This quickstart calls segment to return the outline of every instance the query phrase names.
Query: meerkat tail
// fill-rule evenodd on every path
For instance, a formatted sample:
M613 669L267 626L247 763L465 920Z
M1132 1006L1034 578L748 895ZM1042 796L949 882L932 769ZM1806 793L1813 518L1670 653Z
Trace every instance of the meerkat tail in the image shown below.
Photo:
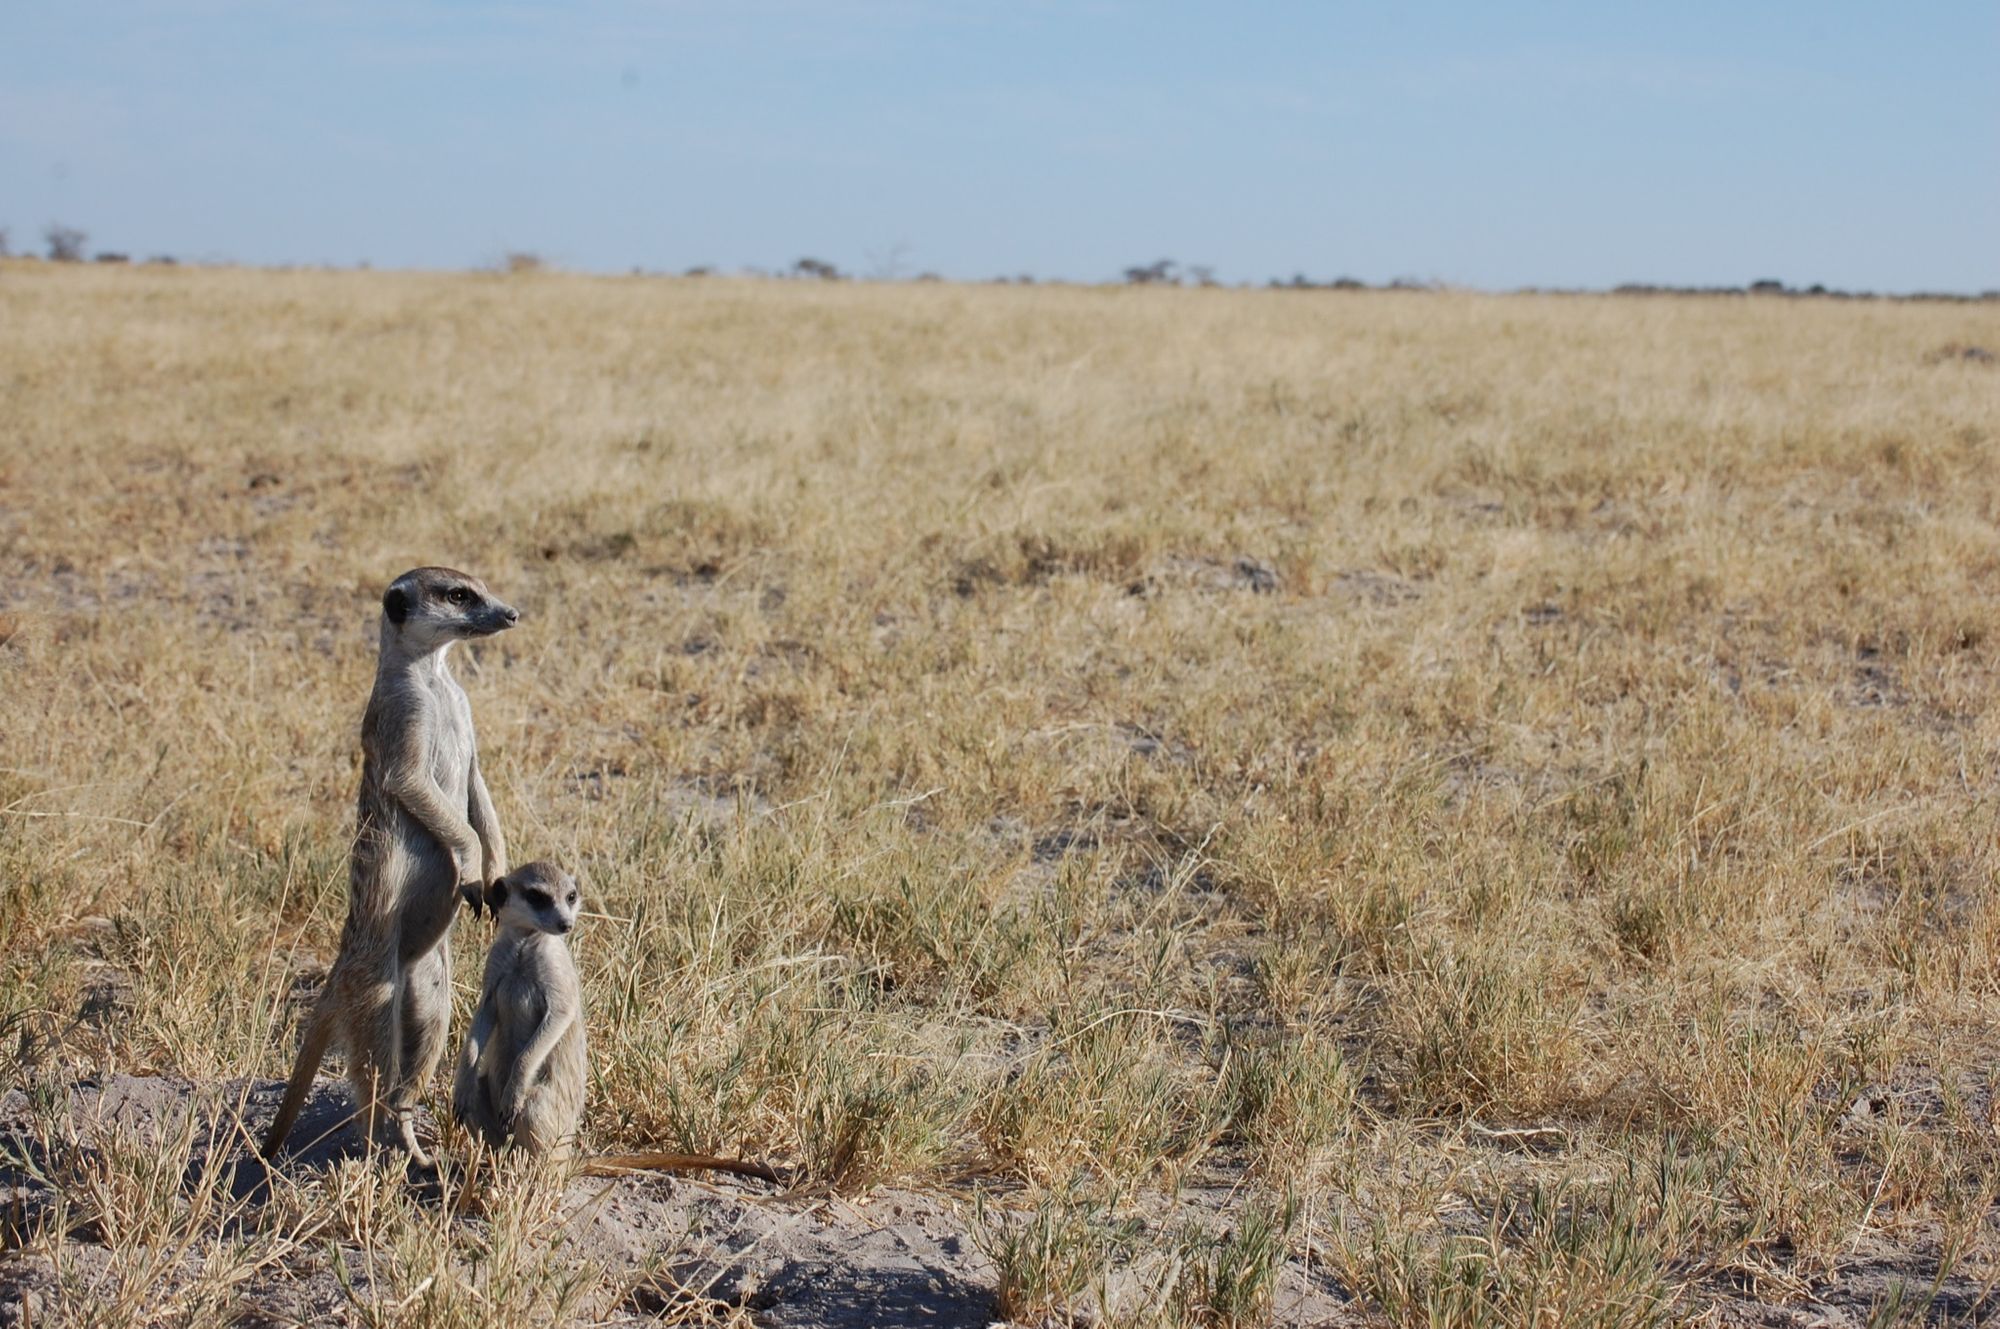
M275 1158L295 1123L333 1035L335 1023L335 1000L331 982L320 995L308 1020L297 1059L277 1113L260 1146L260 1153L267 1160Z
M614 1176L635 1171L723 1171L780 1184L782 1180L777 1172L765 1165L751 1161L698 1154L650 1152L593 1156L584 1163L583 1173L594 1176Z

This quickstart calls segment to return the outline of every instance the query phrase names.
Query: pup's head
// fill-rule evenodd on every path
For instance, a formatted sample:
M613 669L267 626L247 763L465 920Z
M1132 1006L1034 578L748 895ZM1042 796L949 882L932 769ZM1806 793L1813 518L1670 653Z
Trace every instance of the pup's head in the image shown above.
M487 892L486 903L499 924L563 935L572 930L580 905L580 892L574 879L553 864L538 861L524 865L493 882Z
M444 567L420 567L401 574L387 589L382 600L384 627L415 653L437 649L453 641L493 635L514 625L520 617L517 611L494 596L479 578Z

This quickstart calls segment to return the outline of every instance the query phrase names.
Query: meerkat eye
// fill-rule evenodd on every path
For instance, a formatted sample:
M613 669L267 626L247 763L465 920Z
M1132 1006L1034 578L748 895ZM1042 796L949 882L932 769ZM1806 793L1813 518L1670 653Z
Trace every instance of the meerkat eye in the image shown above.
M446 597L449 602L455 605L463 605L471 599L470 593L465 587L454 587L448 592Z
M570 905L575 905L578 901L578 892L572 891L568 894L567 901Z

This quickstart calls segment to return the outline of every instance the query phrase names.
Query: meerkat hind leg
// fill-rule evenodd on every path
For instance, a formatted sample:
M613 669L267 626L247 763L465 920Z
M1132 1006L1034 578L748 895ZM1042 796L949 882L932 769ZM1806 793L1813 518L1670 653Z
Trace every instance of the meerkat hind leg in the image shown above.
M452 1099L453 1117L488 1146L496 1148L505 1143L505 1133L499 1124L497 1106L493 1100L489 1071L498 1030L491 1003L485 1003L477 1010L457 1067Z
M558 1158L566 1157L573 1148L578 1114L573 1105L550 1093L542 1092L530 1095L512 1126L512 1134L515 1142L532 1152Z
M398 1110L399 1085L402 1078L405 988L398 974L382 974L357 985L352 1002L353 1015L348 1042L348 1075L355 1103L357 1125L370 1146L404 1147L405 1141Z
M415 1139L414 1114L424 1088L429 1084L445 1051L450 1017L450 966L448 942L441 941L433 950L404 967L400 1008L400 1054L388 1107L394 1112L399 1141L419 1166L430 1167L432 1160Z

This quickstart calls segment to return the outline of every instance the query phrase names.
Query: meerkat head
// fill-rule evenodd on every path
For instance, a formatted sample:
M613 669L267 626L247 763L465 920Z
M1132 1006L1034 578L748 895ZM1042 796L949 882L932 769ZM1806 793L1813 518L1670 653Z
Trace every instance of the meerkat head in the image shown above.
M453 641L493 635L514 625L520 617L517 611L494 596L479 578L447 568L423 566L404 573L391 583L382 599L384 628L414 652L424 653L444 646Z
M575 880L559 868L549 863L537 861L522 866L495 881L488 890L486 901L497 921L503 925L561 935L573 930L580 904L580 892Z

